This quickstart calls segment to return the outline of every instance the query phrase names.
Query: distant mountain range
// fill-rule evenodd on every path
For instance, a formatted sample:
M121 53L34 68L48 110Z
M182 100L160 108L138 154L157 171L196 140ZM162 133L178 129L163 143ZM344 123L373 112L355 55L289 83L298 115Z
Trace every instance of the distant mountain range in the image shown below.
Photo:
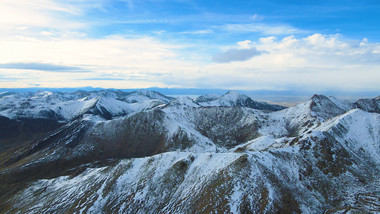
M183 96L175 98L150 90L124 91L120 90L40 91L18 92L10 90L0 93L0 213L213 213L346 213L380 213L380 96L350 101L315 94L308 101L289 108L257 101L236 91L228 91L202 95L195 98Z
M34 87L30 88L0 88L0 92L30 92L47 91L70 92L74 92L79 90L84 91L116 90L126 92L131 92L139 90L144 90L155 91L167 95L196 95L215 94L222 95L229 91L228 89L219 89L197 88L167 88L153 87L141 89L140 88L130 89L111 89L88 87L60 88L51 88ZM238 90L239 93L243 93L251 96L256 95L288 96L311 96L316 93L316 91L301 90L297 89L298 90ZM373 97L378 96L379 91L350 91L328 90L322 90L317 92L319 93L328 94L334 96L357 97Z

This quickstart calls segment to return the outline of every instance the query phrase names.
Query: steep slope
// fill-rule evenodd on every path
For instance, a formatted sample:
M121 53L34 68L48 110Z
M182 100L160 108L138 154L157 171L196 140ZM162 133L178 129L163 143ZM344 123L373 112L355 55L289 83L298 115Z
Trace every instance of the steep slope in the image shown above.
M43 91L34 93L2 93L0 100L0 154L0 163L7 163L7 166L12 163L28 156L29 158L33 157L42 158L50 153L46 151L42 155L40 150L30 149L35 145L44 145L43 147L37 146L35 148L46 149L51 152L57 150L55 147L61 148L64 154L66 146L74 144L66 142L68 144L61 143L69 139L74 142L81 142L81 139L74 139L82 136L94 123L112 119L155 108L155 107L166 104L173 99L155 92L140 91L129 93L111 90L93 91L92 92L78 91L72 93L52 92ZM78 129L71 127L76 124L80 124L84 126L80 131L81 135L76 135L70 132ZM53 133L60 133L67 128L66 135L60 135L57 138ZM134 102L131 98L137 99L137 96L141 102ZM62 155L52 160L54 160L66 155ZM69 159L72 155L67 156ZM24 161L31 161L27 159Z
M33 213L46 212L55 212L59 210L103 213L110 212L145 213L208 213L212 211L239 213L271 213L275 212L290 213L309 213L354 211L358 212L379 211L379 207L375 203L371 205L371 201L376 202L379 178L379 158L377 154L380 132L364 133L357 129L357 123L373 129L379 128L380 116L358 110L354 110L344 115L332 119L309 135L305 136L292 146L258 152L191 153L185 152L170 152L144 158L121 160L115 165L98 168L90 168L77 175L37 181L14 197L12 211ZM335 140L334 136L342 134L342 130L347 130L346 134ZM371 152L372 147L367 145L377 145L377 150ZM361 141L363 134L368 135L365 142ZM368 201L359 201L364 195Z
M285 107L277 105L271 105L264 102L258 102L253 100L249 97L243 94L241 94L235 91L228 91L227 93L220 97L218 97L214 95L204 95L197 98L196 99L197 102L203 106L233 106L246 107L261 110L277 111L280 110L285 109Z
M372 99L360 99L354 104L359 108L364 110L364 111L380 113L380 96L377 97Z
M201 146L205 152L211 150L206 149L210 144L212 149L216 146L216 150L225 150L254 138L259 134L257 132L260 125L257 118L263 116L259 113L252 110L235 107L204 107L196 108L189 106L169 106L163 109L167 116L167 119L164 124L168 131L168 135L174 137L175 141L169 140L169 144L175 147L175 148L179 146L184 149L185 142L178 143L178 139L187 139L189 142L188 146L196 148L196 147Z
M342 114L346 112L354 107L354 105L344 101L339 100L335 98L329 98L323 95L314 95L311 99L310 108L314 115L323 120Z
M0 153L8 149L27 142L32 142L44 136L47 132L53 131L61 126L62 124L55 120L51 119L41 119L43 118L32 119L26 118L15 120L10 119L6 117L0 116Z
M259 126L254 112L233 107L197 108L190 105L180 105L176 102L172 102L163 109L158 108L153 110L140 112L116 119L104 121L89 115L66 124L52 134L25 146L22 150L2 161L6 167L22 171L26 164L30 168L36 168L59 161L78 162L85 163L97 160L104 160L110 158L128 158L148 156L167 151L173 151L179 149L185 151L200 152L225 150L239 144L256 137ZM64 164L62 171L66 170Z
M293 107L288 108L281 111L274 112L268 115L267 118L268 121L266 126L262 130L262 135L269 135L275 138L284 137L297 137L313 130L327 120L344 113L355 107L356 106L352 103L332 97L329 98L323 95L314 95L309 101L300 104Z

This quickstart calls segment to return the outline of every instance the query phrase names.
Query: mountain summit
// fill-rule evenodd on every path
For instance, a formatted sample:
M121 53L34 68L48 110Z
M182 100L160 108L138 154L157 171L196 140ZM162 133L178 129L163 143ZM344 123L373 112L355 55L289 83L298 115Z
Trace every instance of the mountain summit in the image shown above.
M228 91L227 93L222 96L218 97L214 95L203 95L197 98L195 100L203 106L231 106L246 107L255 109L262 110L276 111L284 109L285 107L277 105L272 105L268 104L268 103L255 101L251 99L251 98L244 94L240 94L239 92L235 91Z

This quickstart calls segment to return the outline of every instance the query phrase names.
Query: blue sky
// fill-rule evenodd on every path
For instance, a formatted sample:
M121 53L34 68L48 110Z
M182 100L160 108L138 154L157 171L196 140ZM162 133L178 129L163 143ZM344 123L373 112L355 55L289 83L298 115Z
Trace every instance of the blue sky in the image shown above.
M258 23L270 26L286 26L294 29L296 33L316 32L329 34L340 33L355 39L362 39L364 34L369 39L379 41L379 29L378 24L380 20L380 1L374 1L268 1L263 1L111 1L101 10L97 8L86 13L87 17L92 16L89 20L101 23L95 30L95 35L124 34L132 33L151 34L157 31L166 31L166 35L171 33L198 32L209 30L218 33L225 33L221 27L227 24L254 24ZM260 32L253 34L249 32L239 32L238 37L244 39L243 36L256 37L270 33ZM190 36L182 36L183 39L208 39L212 36L208 34L202 37ZM226 36L217 36L218 41L231 42L231 35Z
M81 87L86 86L114 88L174 87L197 88L258 89L281 90L311 90L380 91L380 87L376 80L380 79L380 1L351 1L347 0L333 1L260 1L201 1L179 0L68 0L64 1L54 0L1 0L0 5L0 84L4 87Z

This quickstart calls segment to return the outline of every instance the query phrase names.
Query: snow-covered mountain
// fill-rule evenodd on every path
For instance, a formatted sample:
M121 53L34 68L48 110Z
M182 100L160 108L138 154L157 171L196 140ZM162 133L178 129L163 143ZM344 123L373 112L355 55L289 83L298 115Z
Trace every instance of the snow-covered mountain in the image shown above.
M105 119L112 119L113 117L122 116L132 113L150 109L160 105L169 103L173 98L161 94L157 92L141 90L130 93L119 91L105 90L91 92L79 91L71 93L52 92L44 91L33 93L3 93L0 98L0 115L10 118L33 118L56 119L65 121L69 121L77 117L87 113L99 115Z
M246 95L238 93L237 91L228 91L227 93L222 96L214 95L202 95L196 98L195 101L199 103L200 105L205 106L233 106L246 107L255 109L264 110L276 111L284 109L285 107L277 105L272 105L264 102L260 102L252 100L251 98Z
M380 128L379 97L351 102L315 94L309 101L290 108L285 108L254 101L246 96L235 92L229 92L223 96L207 95L193 99L186 97L170 98L156 92L142 91L127 93L116 91L66 93L48 92L21 94L0 94L0 143L4 145L0 151L0 213L55 213L59 212L78 213L213 213L371 213L380 212L380 155ZM41 111L55 112L50 116L42 115Z

